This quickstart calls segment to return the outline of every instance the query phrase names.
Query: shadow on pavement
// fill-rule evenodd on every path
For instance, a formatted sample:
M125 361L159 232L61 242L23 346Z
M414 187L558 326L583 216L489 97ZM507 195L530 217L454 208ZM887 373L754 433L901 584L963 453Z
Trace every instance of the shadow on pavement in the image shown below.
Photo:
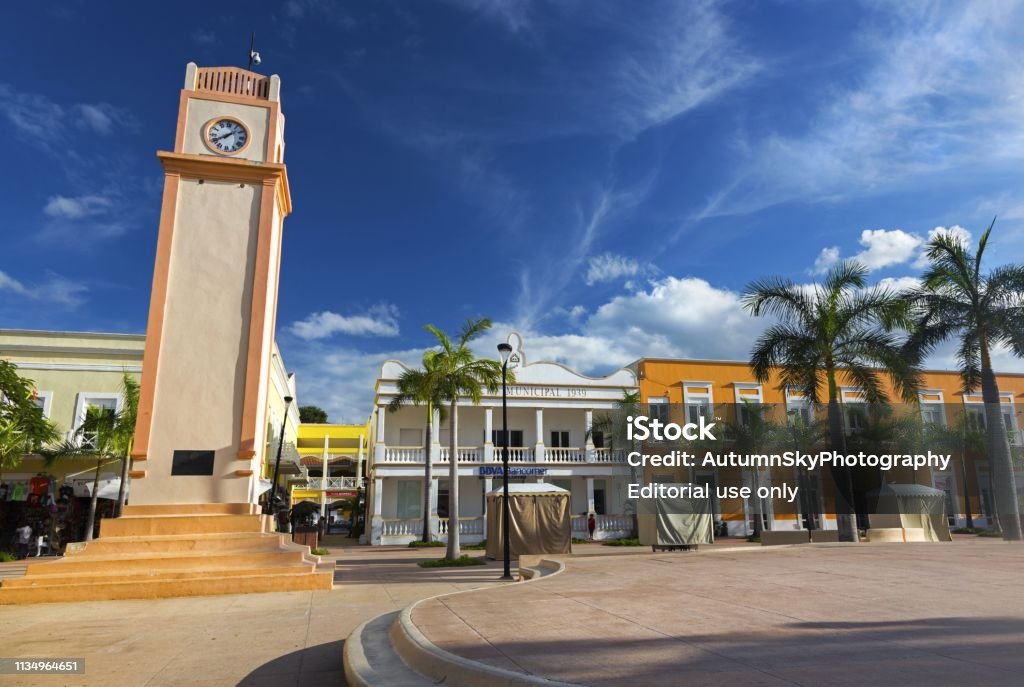
M344 639L313 646L281 656L257 668L247 675L238 683L238 687L309 687L327 685L334 687L345 687L342 656Z

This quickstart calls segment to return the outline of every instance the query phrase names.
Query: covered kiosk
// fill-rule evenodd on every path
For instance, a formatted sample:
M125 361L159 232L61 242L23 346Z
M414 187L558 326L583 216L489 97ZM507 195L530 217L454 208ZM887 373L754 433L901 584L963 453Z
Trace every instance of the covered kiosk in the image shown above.
M570 491L547 483L526 483L521 484L509 484L510 524L510 548L512 557L534 554L571 553ZM487 493L487 539L486 554L489 559L503 558L503 535L502 520L504 493L500 488Z
M868 493L871 498L877 497L875 512L869 515L870 528L867 533L869 541L882 542L951 541L945 508L946 494L941 490L917 484L890 484Z
M713 521L710 500L705 493L707 486L686 483L660 484L660 495L650 499L640 499L638 510L638 532L640 545L651 546L654 551L660 549L694 549L701 544L710 544L714 542Z

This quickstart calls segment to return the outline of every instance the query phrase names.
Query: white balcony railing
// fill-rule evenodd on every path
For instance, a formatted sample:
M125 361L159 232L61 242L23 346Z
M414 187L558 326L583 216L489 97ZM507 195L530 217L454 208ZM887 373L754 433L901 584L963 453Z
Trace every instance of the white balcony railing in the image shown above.
M510 463L520 463L533 462L534 458L534 451L532 448L522 447L509 447L508 450ZM501 458L501 449L496 449L496 458Z
M595 462L602 463L626 463L627 451L620 449L614 449L600 448L595 450Z
M632 528L632 517L620 515L595 515L595 532L629 532ZM572 516L571 528L574 533L580 533L585 536L588 532L588 518L584 516Z
M459 463L479 463L483 462L483 451L482 447L458 447ZM449 462L450 458L450 449L447 447L440 447L440 462L445 463Z
M484 531L484 519L481 515L477 517L459 517L459 535L474 535L478 534L482 535ZM449 528L449 518L438 518L438 532L439 536L447 536Z
M586 460L586 450L578 448L545 448L543 462L554 463L584 463Z
M424 452L422 447L405 447L399 446L395 447L389 446L385 448L383 463L424 463Z
M307 488L312 490L353 489L357 489L356 477L330 477L325 480L323 478L313 477L307 479Z

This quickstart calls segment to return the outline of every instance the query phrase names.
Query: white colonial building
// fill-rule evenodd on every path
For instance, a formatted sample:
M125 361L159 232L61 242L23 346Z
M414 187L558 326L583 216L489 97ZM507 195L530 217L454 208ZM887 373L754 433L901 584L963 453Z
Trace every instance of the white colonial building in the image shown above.
M574 536L587 537L587 514L595 513L597 524L596 539L626 536L632 528L632 515L624 497L630 475L623 450L608 448L602 433L593 429L594 421L614 411L625 392L637 392L636 374L626 368L602 378L587 377L561 364L545 362L526 364L520 335L514 333L507 338L513 349L509 367L515 371L516 382L508 387L508 422L511 482L549 482L571 491ZM418 538L422 530L425 456L432 461L433 476L430 492L431 523L437 538L445 540L448 529L449 453L448 423L434 414L429 457L425 455L426 408L422 406L404 406L391 413L387 407L397 393L397 382L407 366L389 360L382 365L370 427L371 460L368 489L370 521L369 539L372 544L404 544ZM478 406L467 400L460 402L458 416L459 503L461 542L470 544L485 539L485 494L502 483L501 461L502 395L486 393Z

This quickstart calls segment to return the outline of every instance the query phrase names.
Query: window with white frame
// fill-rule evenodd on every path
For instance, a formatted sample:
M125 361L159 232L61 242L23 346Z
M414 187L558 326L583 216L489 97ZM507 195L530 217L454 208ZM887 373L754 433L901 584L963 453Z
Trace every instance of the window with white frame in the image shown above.
M866 430L868 421L866 397L860 388L840 388L840 398L847 434L856 434Z
M669 399L666 395L665 397L649 397L647 402L648 404L648 415L651 420L657 419L664 423L669 422Z
M85 422L90 408L95 408L100 412L116 414L121 411L122 403L121 395L116 393L102 393L84 392L78 394L76 405L75 418L73 432L79 432ZM93 432L82 432L82 444L86 447L95 447L96 437Z
M798 419L802 425L807 426L811 425L813 421L813 410L811 402L803 395L788 386L785 391L785 399L788 422L792 424L796 423Z
M49 391L35 391L33 397L34 404L41 410L43 417L49 419L50 417L53 392Z
M754 416L755 409L763 403L763 393L761 384L733 382L736 407L737 411L737 421L744 426L749 426Z
M712 384L707 382L683 382L683 389L684 403L687 423L698 423L701 417L708 419L713 418L713 411Z
M980 394L964 395L965 410L969 427L976 431L984 431L987 426L986 416L984 403ZM1009 434L1011 443L1015 445L1020 443L1015 407L1012 392L1000 392L1000 399L1004 428Z
M943 396L942 390L924 390L919 393L919 404L921 412L922 421L927 424L943 426L946 424Z

